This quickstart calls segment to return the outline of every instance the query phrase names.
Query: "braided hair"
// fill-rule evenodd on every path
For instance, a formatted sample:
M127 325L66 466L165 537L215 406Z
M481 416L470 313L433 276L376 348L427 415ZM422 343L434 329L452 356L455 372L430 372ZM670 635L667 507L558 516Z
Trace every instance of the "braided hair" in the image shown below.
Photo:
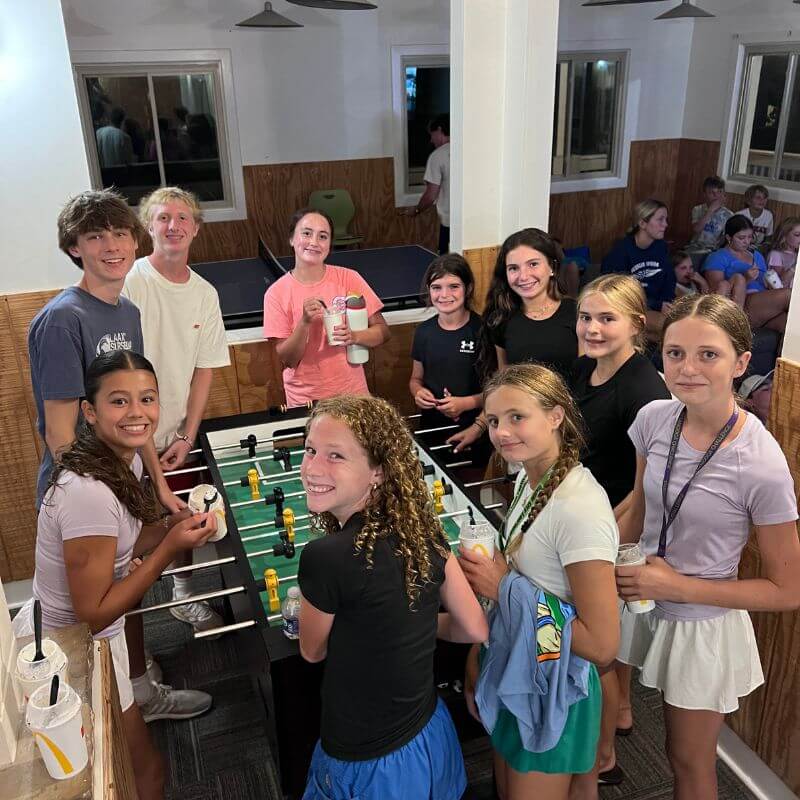
M368 568L372 567L375 544L378 539L391 540L394 554L402 560L405 588L411 607L418 600L422 587L434 581L435 570L430 556L435 552L446 559L451 552L440 520L435 511L413 440L407 425L395 408L385 400L370 396L341 395L320 401L311 412L306 428L306 434L314 420L323 416L331 417L345 424L366 453L370 465L383 467L383 481L372 489L362 512L364 524L354 539L356 553L364 551ZM328 534L337 532L341 526L330 511L311 515L313 527Z
M505 555L512 557L521 545L524 534L545 507L555 491L567 475L580 461L579 456L584 443L582 416L560 375L545 367L537 364L526 363L509 366L500 371L487 382L484 389L484 405L491 393L502 387L515 388L531 396L545 412L559 407L563 410L564 416L558 432L559 442L559 455L546 474L546 478L522 526L522 533L509 542Z

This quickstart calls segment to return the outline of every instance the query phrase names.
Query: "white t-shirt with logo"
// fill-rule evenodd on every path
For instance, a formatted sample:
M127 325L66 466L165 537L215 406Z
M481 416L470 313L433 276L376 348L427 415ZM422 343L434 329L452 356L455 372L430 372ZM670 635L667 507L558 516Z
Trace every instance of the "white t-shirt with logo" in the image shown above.
M754 245L761 245L764 241L772 236L774 227L773 215L771 211L765 208L757 218L753 217L748 207L736 213L745 217L750 220L754 228Z
M450 226L449 211L449 189L450 167L450 143L448 142L433 151L427 161L424 177L424 181L439 186L439 192L436 202L437 211L442 225L446 227Z
M161 452L173 442L185 419L191 383L195 368L216 368L230 365L230 359L218 295L214 287L191 269L186 283L174 283L163 277L153 266L148 257L137 260L127 277L123 293L140 309L144 343L144 354L154 366L159 383L160 419L155 438L156 448Z

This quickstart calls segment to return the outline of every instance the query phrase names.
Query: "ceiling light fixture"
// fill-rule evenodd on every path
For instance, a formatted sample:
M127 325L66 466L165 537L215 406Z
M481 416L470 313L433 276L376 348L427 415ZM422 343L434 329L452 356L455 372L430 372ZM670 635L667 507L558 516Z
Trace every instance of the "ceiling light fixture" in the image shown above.
M628 5L639 4L649 2L660 2L663 0L588 0L582 4L585 7L594 7L620 5Z
M688 0L682 0L680 5L656 17L655 20L679 19L688 18L707 18L714 17L715 15L695 6Z
M264 11L254 16L237 23L235 27L250 28L297 28L304 26L272 10L272 5L269 1L264 3Z
M367 0L286 0L295 5L314 8L330 10L370 10L378 7Z

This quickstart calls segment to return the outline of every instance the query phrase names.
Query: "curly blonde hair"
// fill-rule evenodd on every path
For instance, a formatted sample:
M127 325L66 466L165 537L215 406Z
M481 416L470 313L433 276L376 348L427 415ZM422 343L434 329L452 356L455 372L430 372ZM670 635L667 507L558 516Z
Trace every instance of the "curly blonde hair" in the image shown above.
M579 409L561 377L550 369L537 364L524 363L506 367L494 375L486 384L484 390L484 405L491 394L502 387L516 388L532 397L544 411L550 411L559 406L564 411L564 417L559 430L559 456L550 469L547 478L529 512L525 525L529 527L545 507L555 491L573 467L580 463L579 455L584 444L583 423ZM510 541L505 555L511 558L521 545L524 533Z
M355 538L356 552L365 552L368 568L372 567L375 542L379 539L392 539L395 554L403 561L405 586L410 606L417 602L422 586L433 581L434 569L431 560L432 551L446 559L451 551L440 520L436 514L409 428L396 409L385 400L369 396L342 395L321 401L315 406L308 420L306 434L315 420L325 415L345 423L365 452L371 467L383 467L383 481L374 487L363 510L364 524ZM329 533L340 530L339 523L330 511L312 515L312 526Z

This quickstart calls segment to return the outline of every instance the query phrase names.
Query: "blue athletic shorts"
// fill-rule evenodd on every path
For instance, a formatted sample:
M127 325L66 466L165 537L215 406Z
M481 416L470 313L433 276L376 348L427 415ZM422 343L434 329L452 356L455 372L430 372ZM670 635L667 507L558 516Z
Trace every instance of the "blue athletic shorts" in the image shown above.
M443 701L439 699L436 709L429 722L410 742L385 756L367 761L343 761L327 756L318 741L313 755L303 800L459 800L466 788L466 777L461 749L453 722Z

